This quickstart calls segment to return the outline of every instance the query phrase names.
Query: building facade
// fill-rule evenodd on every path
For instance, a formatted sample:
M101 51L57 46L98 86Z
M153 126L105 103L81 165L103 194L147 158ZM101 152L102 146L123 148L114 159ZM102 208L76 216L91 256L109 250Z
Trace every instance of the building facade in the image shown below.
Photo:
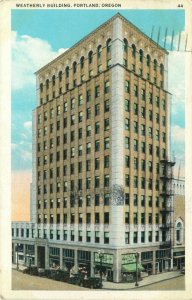
M174 198L174 241L173 246L174 244L173 251L173 265L175 269L182 269L182 268L185 264L185 182L184 178L180 178L178 179L174 179L172 183L173 184Z
M117 14L36 73L37 81L37 106L34 112L33 141L33 179L31 195L31 224L13 224L13 242L15 246L21 237L22 227L26 227L30 232L22 237L25 245L23 251L28 251L28 240L34 247L30 247L31 258L36 265L47 268L55 264L67 269L84 266L92 276L102 266L102 271L107 274L109 279L117 282L121 282L123 270L129 271L129 263L135 253L139 253L139 261L148 273L162 272L173 268L173 196L170 182L173 164L169 160L169 114L170 96L167 90L167 60L168 53L122 16Z

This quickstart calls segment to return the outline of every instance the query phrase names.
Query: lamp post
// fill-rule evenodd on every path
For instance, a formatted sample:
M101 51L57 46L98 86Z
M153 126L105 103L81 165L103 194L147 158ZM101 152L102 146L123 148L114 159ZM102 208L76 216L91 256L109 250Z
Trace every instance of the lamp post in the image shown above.
M137 252L135 253L136 263L136 281L135 286L139 286L138 281L138 265L139 253Z
M19 265L18 256L19 249L19 245L17 242L16 251L16 255L17 253L16 257L17 271L19 269Z
M100 250L99 249L98 254L99 252L100 266L100 275L101 285L102 283L102 260L104 256L103 252L102 254Z

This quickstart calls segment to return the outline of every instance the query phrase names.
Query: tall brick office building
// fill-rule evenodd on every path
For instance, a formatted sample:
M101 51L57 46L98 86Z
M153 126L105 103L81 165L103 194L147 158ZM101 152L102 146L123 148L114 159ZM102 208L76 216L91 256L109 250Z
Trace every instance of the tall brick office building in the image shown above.
M34 112L33 151L33 176L31 210L31 222L27 224L22 223L13 227L13 243L22 237L26 254L29 248L35 263L42 267L50 267L53 263L63 268L76 268L84 266L92 276L100 266L99 252L103 253L102 264L103 271L115 282L121 281L123 272L129 272L132 253L139 252L139 262L150 273L161 272L171 268L173 259L172 246L173 199L170 187L171 169L173 165L169 160L169 94L167 90L167 60L168 53L122 16L117 14L37 72L37 107ZM20 236L18 225L23 232Z

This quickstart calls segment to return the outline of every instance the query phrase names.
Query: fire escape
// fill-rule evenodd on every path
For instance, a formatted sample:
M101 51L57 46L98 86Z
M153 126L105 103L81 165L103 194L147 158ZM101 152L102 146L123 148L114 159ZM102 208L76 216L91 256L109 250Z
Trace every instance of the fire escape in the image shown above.
M173 219L174 206L173 201L173 191L172 187L173 171L173 167L176 163L165 158L160 161L162 167L161 169L161 173L160 177L162 185L161 184L162 188L160 194L161 201L160 212L162 215L162 222L160 228L162 231L162 242L160 246L161 249L168 249L172 250L173 246L172 244L173 242L173 226L174 228ZM173 251L170 251L170 255L171 253Z

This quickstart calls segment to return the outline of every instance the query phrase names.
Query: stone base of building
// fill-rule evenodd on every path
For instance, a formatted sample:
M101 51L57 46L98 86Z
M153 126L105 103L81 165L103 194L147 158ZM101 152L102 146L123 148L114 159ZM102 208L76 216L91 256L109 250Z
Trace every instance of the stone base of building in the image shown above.
M15 264L20 264L28 266L30 265L34 265L40 268L48 269L51 268L58 268L63 270L67 270L71 273L83 272L88 276L102 276L103 280L111 281L116 283L124 281L133 280L138 273L138 279L143 276L151 275L169 271L173 268L173 259L171 259L171 252L169 248L159 249L157 246L137 248L112 249L108 248L88 247L77 245L57 243L51 242L45 239L35 239L33 240L13 240L12 261ZM135 258L138 254L138 259Z

